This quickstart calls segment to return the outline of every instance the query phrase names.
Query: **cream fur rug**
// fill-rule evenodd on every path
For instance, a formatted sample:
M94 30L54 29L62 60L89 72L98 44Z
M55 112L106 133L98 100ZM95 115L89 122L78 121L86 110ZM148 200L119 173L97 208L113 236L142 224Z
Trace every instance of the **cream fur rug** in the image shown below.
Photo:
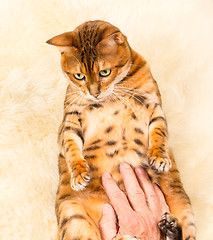
M198 240L209 240L213 238L213 158L213 119L212 115L213 93L213 70L212 66L213 54L213 2L209 0L169 0L101 0L97 1L89 0L0 0L0 40L0 184L0 240L55 240L57 228L54 210L54 203L58 180L57 157L57 132L62 116L63 101L66 87L66 81L60 69L59 62L60 55L56 48L47 45L45 41L57 34L71 30L84 21L99 19L106 20L119 27L127 36L132 47L139 52L148 60L155 78L159 84L168 121L170 133L170 138L184 185L191 199L196 217L198 232Z

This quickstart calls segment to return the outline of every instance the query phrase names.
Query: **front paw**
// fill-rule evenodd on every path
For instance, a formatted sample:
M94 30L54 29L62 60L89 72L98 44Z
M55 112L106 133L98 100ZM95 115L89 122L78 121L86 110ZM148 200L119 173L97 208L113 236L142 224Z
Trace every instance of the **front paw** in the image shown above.
M78 191L84 190L89 183L91 178L90 173L90 169L87 162L83 159L76 161L72 165L71 170L71 181L70 179L71 186L73 190Z
M168 172L172 165L171 161L168 155L169 154L162 154L161 152L155 151L149 151L149 165L150 165L152 169L157 170L159 172Z
M165 236L169 237L169 239L176 240L181 240L182 238L182 231L180 226L176 218L169 213L166 212L162 217L162 218L158 225L161 231Z

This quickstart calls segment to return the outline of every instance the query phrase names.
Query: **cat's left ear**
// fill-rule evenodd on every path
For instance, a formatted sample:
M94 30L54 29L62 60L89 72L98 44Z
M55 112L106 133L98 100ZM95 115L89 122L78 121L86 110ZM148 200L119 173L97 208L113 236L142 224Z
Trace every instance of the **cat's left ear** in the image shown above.
M116 33L115 33L113 37L114 37L115 42L118 44L122 44L125 40L125 36L120 32Z
M126 37L120 32L115 32L117 33L114 33L101 40L97 45L96 47L100 52L105 53L109 52L109 50L112 54L116 52L117 51L117 47L121 45L126 41Z
M69 52L71 47L73 46L74 37L74 33L72 32L65 32L65 33L58 35L52 38L45 42L51 45L57 46L60 51L63 52Z

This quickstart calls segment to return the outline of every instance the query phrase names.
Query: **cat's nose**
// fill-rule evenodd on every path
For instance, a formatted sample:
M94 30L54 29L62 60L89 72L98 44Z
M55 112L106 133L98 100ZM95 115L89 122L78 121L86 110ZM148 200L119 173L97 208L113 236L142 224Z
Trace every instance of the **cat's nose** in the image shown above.
M96 99L100 94L102 92L99 91L97 92L92 94L92 97L93 95Z
M96 98L100 95L101 91L100 92L100 87L98 83L91 83L88 85L88 89L90 94L91 95Z

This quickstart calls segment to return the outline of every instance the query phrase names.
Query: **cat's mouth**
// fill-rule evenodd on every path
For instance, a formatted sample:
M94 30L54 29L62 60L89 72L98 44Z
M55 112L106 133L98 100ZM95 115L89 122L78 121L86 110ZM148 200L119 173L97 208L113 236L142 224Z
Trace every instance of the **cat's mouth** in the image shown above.
M99 102L99 103L106 99L107 96L104 96L100 94L101 95L95 96L94 96L90 94L86 94L85 97L87 99L94 102Z
M103 102L104 101L109 98L112 98L112 91L108 90L105 92L100 92L100 94L93 95L88 92L87 94L84 94L85 98L90 101L97 103Z

